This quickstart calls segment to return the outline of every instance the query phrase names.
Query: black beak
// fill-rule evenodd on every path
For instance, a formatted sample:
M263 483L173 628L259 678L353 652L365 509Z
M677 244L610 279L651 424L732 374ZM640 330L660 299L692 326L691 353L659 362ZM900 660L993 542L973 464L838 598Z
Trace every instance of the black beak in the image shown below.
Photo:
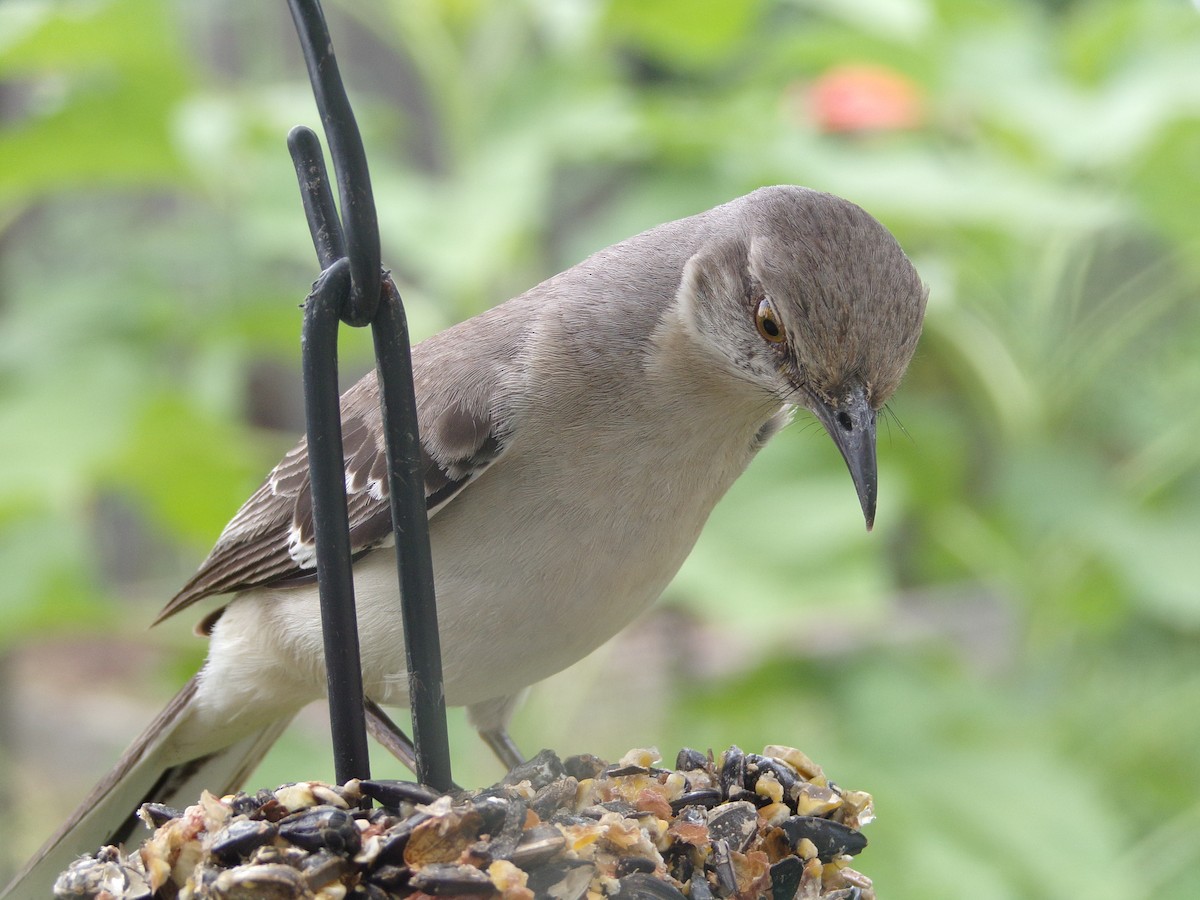
M812 411L823 424L844 458L854 482L869 532L873 526L876 506L877 488L876 437L876 414L868 402L865 389L856 388L846 395L828 403L818 399L814 400Z

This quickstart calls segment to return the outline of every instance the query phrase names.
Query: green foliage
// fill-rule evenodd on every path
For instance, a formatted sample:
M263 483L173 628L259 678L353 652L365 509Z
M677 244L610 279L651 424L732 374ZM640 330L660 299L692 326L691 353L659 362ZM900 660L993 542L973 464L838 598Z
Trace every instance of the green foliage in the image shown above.
M571 752L789 742L802 746L842 783L874 791L880 812L863 865L886 897L1197 897L1200 676L1200 406L1200 238L1195 207L1200 190L1200 17L1185 3L916 0L740 0L736 2L346 0L327 4L334 37L368 146L386 246L416 332L424 335L514 294L605 244L767 183L794 182L844 194L892 227L931 287L927 327L909 376L881 427L881 498L876 532L865 536L843 463L808 417L774 442L730 494L668 596L729 646L690 645L676 663L599 658L535 690L517 735ZM55 630L97 627L129 596L155 596L134 615L146 622L298 429L276 433L248 416L263 366L298 369L298 305L316 272L282 138L293 123L317 124L282 4L46 1L0 4L0 580L0 637L8 646ZM910 126L841 133L828 126L815 88L843 66L875 67L912 94L916 111ZM456 717L457 770L467 782L496 775ZM112 565L113 504L140 521ZM343 367L362 370L370 349L360 334L343 339ZM292 743L265 780L296 777ZM564 713L569 690L596 699Z
M10 124L0 136L0 151L6 163L0 170L0 203L31 201L41 192L115 183L132 185L177 184L186 176L170 139L171 116L187 95L189 76L183 65L179 36L172 31L164 4L146 1L105 4L89 11L81 4L66 4L56 13L52 4L14 4L0 12L0 28L7 36L0 45L0 79L30 86L28 101L36 114L29 119Z

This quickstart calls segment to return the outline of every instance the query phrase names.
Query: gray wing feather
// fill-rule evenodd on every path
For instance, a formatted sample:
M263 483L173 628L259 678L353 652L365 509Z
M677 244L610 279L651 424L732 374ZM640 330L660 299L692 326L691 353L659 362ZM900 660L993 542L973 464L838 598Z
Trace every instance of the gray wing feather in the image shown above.
M504 329L504 319L496 320L503 306L442 333L413 348L415 386L418 398L426 504L430 517L450 502L502 456L510 442L523 379L521 357L526 335L524 329ZM203 598L291 580L309 580L315 576L315 549L306 441L302 441L287 454L229 522L199 569L156 618L157 623ZM342 396L342 425L351 549L356 556L391 542L392 535L386 457L382 444L382 420L376 376L372 371Z

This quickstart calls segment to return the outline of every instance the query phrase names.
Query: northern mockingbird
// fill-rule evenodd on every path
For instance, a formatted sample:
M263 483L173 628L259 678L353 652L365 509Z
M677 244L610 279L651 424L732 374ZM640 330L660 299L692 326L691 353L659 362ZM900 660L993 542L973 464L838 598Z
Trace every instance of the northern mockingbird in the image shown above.
M847 463L869 528L876 506L875 416L900 383L921 331L926 290L891 234L858 206L825 193L783 186L763 189L693 217L662 225L599 252L524 294L422 342L413 351L448 704L467 706L473 723L508 763L516 753L504 730L521 692L597 648L655 601L687 556L712 509L760 448L803 406L822 422ZM38 864L51 873L122 832L140 801L190 802L203 786L218 793L236 788L299 708L323 695L325 686L305 445L288 453L229 523L200 569L158 617L168 617L211 595L233 595L199 626L211 639L204 667L140 737ZM407 683L393 552L373 553L391 539L377 382L370 373L343 396L346 473L365 690L379 704L405 704Z

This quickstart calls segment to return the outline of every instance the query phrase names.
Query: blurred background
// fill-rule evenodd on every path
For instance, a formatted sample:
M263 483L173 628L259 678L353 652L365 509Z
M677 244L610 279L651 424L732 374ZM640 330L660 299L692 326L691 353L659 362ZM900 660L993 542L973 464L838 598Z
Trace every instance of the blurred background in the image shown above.
M1200 12L1182 0L519 0L327 0L327 14L370 157L385 247L418 337L496 304L615 240L771 183L798 183L841 194L867 208L895 232L931 288L925 335L880 434L881 488L876 531L867 536L844 463L809 416L774 441L718 509L690 561L655 611L594 656L534 689L513 730L521 746L615 757L634 746L758 749L770 741L803 747L842 785L874 792L879 815L859 865L890 898L1197 898L1200 888ZM318 124L284 3L7 0L0 8L0 880L38 845L204 657L191 612L150 631L148 623L206 553L221 527L301 430L298 307L317 272L283 138L294 123ZM323 710L304 714L254 778L255 787L333 775ZM454 710L455 773L464 784L490 783L502 773ZM345 384L371 365L368 335L342 332ZM378 756L376 774L402 776L397 765Z

